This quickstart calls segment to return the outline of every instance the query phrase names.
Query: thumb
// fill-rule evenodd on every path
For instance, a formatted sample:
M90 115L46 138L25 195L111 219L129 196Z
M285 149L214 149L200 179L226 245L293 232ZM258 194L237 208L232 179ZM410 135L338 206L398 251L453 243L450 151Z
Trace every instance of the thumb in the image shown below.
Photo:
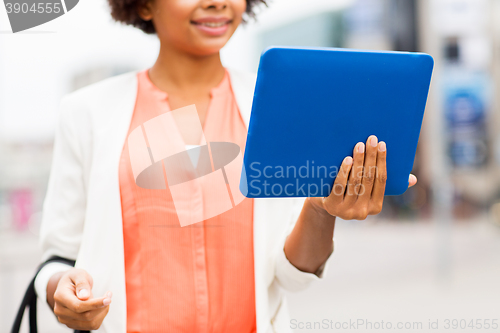
M77 270L79 271L74 273L77 273L73 275L72 279L75 286L76 296L81 300L87 300L89 299L91 295L92 285L92 279L88 273L83 270Z
M412 187L416 185L417 183L417 177L415 175L411 174L410 173L409 180L409 187Z

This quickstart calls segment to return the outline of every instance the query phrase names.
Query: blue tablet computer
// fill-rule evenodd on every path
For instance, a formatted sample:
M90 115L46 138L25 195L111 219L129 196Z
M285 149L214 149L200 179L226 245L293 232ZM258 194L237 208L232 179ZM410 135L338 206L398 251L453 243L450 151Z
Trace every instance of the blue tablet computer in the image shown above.
M365 142L372 133L387 144L387 174L386 195L399 195L406 191L416 152L434 64L432 57L422 53L385 52L327 48L308 48L270 47L263 52L260 61L245 151L240 190L246 196L252 198L297 197L321 197L329 195L343 159L351 155L356 142Z

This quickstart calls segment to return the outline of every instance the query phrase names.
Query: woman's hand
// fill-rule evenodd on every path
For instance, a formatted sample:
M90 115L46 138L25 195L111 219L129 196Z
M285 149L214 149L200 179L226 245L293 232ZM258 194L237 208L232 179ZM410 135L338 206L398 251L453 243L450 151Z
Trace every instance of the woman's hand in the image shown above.
M97 330L101 325L109 310L109 305L111 302L111 292L107 292L104 297L97 298L93 298L92 291L93 279L85 270L73 268L63 273L54 274L47 288L48 301L57 317L58 321L72 329L81 330ZM51 284L57 286L54 293L50 293Z
M284 249L286 257L295 267L304 272L317 273L319 268L323 265L333 251L333 238L336 216L346 220L364 220L369 215L375 215L381 212L384 198L387 174L386 167L386 157L387 151L385 142L379 142L376 136L370 136L366 144L359 142L354 149L354 158L346 157L336 178L333 189L327 198L309 198L305 202L301 213L293 230L286 240ZM410 187L415 185L417 181L415 175L410 175L409 182Z
M386 159L387 151L385 142L378 142L377 136L370 136L367 141L366 145L360 142L355 146L353 157L346 157L343 162L334 184L332 192L328 197L322 198L309 198L315 207L325 211L332 216L340 217L345 220L362 220L366 219L368 215L378 215L382 210L387 176L386 163ZM409 187L414 186L417 182L415 175L410 175L409 180Z

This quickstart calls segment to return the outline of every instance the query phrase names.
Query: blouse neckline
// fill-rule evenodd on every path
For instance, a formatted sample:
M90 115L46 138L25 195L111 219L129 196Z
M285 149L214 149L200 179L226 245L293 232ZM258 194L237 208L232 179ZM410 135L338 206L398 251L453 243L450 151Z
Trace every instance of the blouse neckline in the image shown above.
M141 73L144 78L143 82L148 90L152 92L158 99L163 100L168 100L168 93L162 90L155 85L150 78L149 73L149 69L146 69ZM226 68L224 68L225 72L223 79L219 83L218 85L210 89L210 97L213 97L222 93L229 91L228 87L229 83L229 74Z

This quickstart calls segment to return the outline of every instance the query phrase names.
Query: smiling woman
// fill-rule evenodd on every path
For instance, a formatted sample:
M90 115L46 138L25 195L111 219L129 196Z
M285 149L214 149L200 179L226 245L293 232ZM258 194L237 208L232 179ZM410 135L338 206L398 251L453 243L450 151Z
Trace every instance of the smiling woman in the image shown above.
M151 20L146 20L139 15L137 9L146 6L151 0L108 0L111 10L112 17L117 21L137 27L147 33L151 34L157 32ZM255 17L254 9L257 4L262 3L266 4L265 0L246 0L247 5L246 8L246 14L250 17Z

